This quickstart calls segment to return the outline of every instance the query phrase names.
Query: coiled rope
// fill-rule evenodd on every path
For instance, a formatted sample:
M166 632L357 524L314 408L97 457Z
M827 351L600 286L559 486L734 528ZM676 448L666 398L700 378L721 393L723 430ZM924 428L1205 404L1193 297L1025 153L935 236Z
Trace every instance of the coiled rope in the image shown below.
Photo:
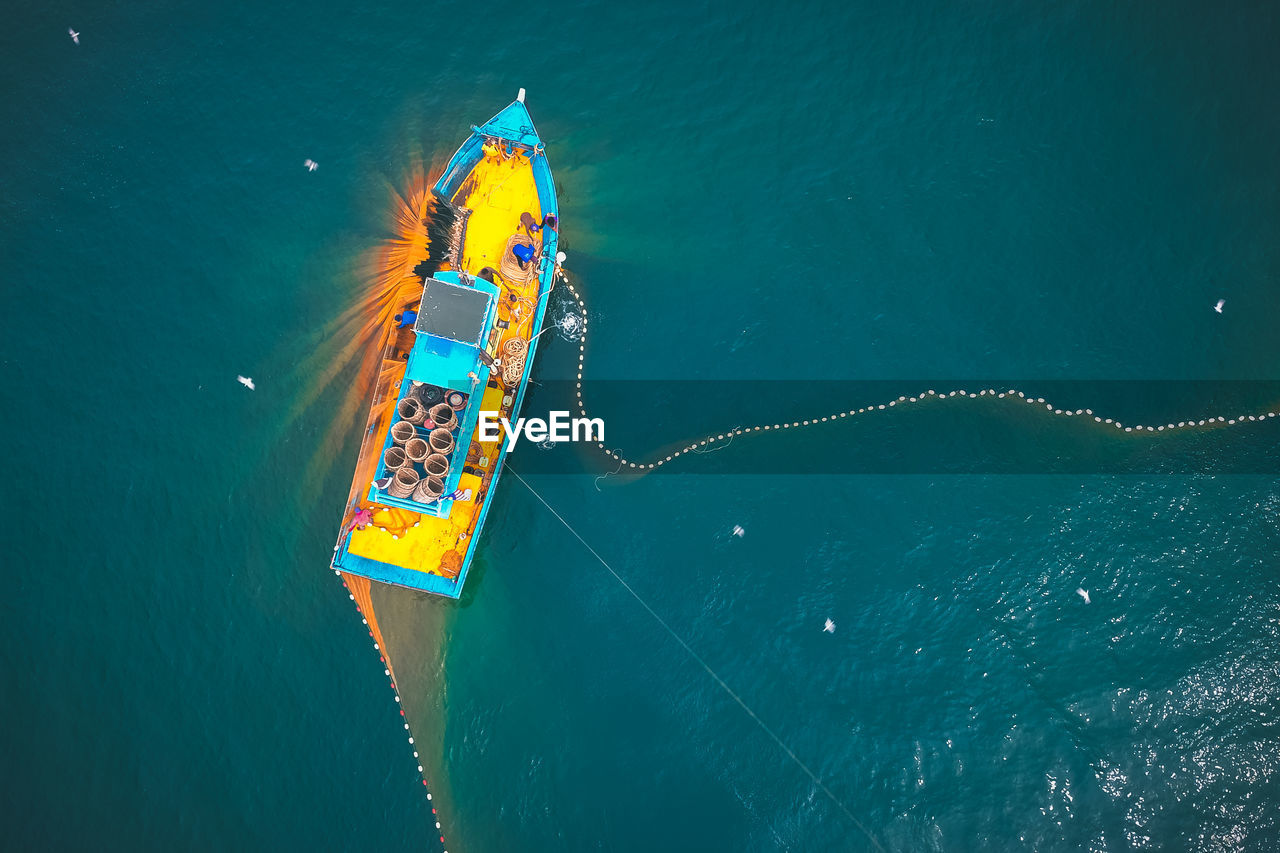
M1126 433L1153 434L1206 427L1229 426L1272 419L1280 415L1277 411L1229 416L1220 416L1155 425L1126 425L1117 420L1097 414L1091 409L1062 409L1040 397L1034 397L1016 389L997 390L988 388L979 391L955 390L940 392L930 389L912 396L901 396L883 403L836 412L804 420L737 427L722 433L709 435L652 462L639 462L629 459L617 450L608 448L600 441L596 447L626 468L641 470L657 469L685 454L705 452L723 441L726 445L736 437L753 433L791 430L886 410L900 406L954 398L980 399L985 398L1018 400L1041 408L1055 416L1088 418L1098 424ZM584 300L562 269L557 267L557 272L575 301L581 316L582 324L576 378L576 400L580 416L587 418L582 392L588 319Z

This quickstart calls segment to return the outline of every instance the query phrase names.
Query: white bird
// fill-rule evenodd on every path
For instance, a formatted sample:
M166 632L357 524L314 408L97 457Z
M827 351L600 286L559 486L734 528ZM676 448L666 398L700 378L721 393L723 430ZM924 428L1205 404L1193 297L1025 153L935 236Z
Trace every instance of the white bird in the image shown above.
M1215 311L1220 314L1223 313L1223 309L1225 304L1225 299L1219 299L1214 307Z
M246 387L250 390L256 390L253 379L245 376L237 375L237 381Z
M736 537L741 538L745 535L745 529L739 525L735 525L732 530L732 535Z
M73 42L77 45L79 45L79 33L75 31L71 28L69 28L68 32Z
M823 631L829 633L834 633L836 625L832 619L826 618Z
M310 172L314 172L318 167L318 163L308 158L304 161L304 165Z
M1091 602L1090 595L1088 591L1082 588L1077 588L1076 593L1081 596L1085 604L1090 604Z

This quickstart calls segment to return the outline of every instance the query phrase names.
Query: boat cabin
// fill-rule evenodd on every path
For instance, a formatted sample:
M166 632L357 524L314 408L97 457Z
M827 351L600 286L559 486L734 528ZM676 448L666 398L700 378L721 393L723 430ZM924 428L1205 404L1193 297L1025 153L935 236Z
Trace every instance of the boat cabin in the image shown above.
M466 489L478 489L480 477L465 464L479 415L482 392L488 382L493 359L484 349L496 324L499 289L492 282L451 271L441 271L426 279L413 328L414 338L374 480L368 494L369 501L448 519L455 499L467 499Z

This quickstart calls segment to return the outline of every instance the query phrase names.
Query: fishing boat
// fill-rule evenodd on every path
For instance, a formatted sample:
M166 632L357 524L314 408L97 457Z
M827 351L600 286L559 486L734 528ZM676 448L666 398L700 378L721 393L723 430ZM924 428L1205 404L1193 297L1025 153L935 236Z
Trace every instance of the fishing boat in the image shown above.
M434 185L420 226L425 230L427 257L414 269L423 284L419 293L415 284L387 327L372 401L332 565L364 599L371 580L456 599L461 596L505 458L505 437L482 441L478 424L481 411L515 422L524 395L557 269L558 211L551 171L521 91L516 100L483 125L475 126Z

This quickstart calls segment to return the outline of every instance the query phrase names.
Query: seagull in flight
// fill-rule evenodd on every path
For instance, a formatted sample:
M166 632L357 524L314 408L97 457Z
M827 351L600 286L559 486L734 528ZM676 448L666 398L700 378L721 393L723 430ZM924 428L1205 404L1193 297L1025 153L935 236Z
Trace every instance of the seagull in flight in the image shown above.
M739 525L735 525L732 530L732 535L736 537L740 538L744 537L745 533L745 529Z
M254 382L252 378L246 377L241 375L237 375L237 381L246 387L250 390L256 390Z
M1223 309L1225 304L1225 299L1219 299L1215 305L1214 310L1219 314L1223 313Z
M314 172L318 167L318 163L313 160L309 158L304 161L304 167L310 172Z
M74 44L79 45L79 36L80 34L73 29L69 28L68 32Z
M1091 603L1090 595L1088 591L1082 588L1078 588L1076 592L1083 600L1086 605Z
M832 619L826 618L823 631L829 633L834 633L836 625Z

